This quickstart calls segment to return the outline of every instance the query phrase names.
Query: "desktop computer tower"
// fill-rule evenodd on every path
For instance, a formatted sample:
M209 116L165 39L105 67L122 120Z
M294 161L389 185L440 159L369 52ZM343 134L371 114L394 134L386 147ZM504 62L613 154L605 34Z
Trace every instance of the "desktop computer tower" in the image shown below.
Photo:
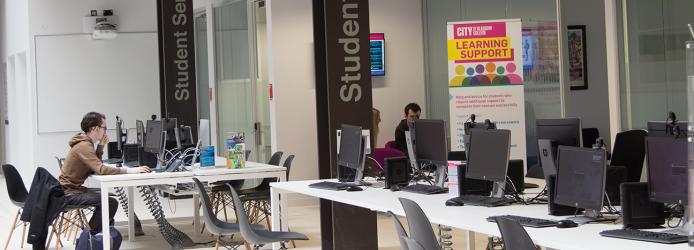
M555 194L556 180L556 175L549 175L547 181L546 185L548 193L548 210L550 215L559 216L574 215L584 210L582 209L578 209L575 207L561 205L554 203L555 197L554 199Z
M648 183L644 182L632 183L625 182L620 185L620 191L623 222L624 228L640 229L649 228L660 228L665 222L664 203L654 202L649 200Z
M458 172L459 194L478 195L490 195L493 186L493 182L484 180L471 179L465 178L466 172L465 164L458 165ZM523 160L509 160L507 171L507 176L516 188L518 192L523 192L524 188L523 163ZM505 188L506 193L512 193L513 189L508 182Z
M523 165L523 160L511 160L508 162L507 175L515 188L517 192L522 193L524 190L524 184ZM505 189L507 194L512 193L513 189L507 182Z
M489 196L492 190L492 182L483 180L471 179L465 178L466 174L466 164L461 164L457 166L458 170L458 174L459 192L460 195L482 195Z

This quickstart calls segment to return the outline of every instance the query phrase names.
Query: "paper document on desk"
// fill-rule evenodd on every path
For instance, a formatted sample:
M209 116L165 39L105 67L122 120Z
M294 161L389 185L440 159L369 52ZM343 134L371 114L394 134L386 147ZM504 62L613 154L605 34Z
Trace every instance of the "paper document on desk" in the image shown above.
M452 198L460 196L459 191L458 170L458 165L462 164L462 162L458 161L449 161L448 164L448 184L449 194Z

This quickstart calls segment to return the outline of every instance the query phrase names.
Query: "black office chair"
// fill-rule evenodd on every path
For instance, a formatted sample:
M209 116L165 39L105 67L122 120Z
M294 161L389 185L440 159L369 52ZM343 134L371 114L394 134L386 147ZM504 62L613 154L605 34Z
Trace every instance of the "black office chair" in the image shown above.
M21 247L23 248L25 240L24 239L26 233L27 222L19 221L19 218L22 212L28 193L21 176L18 172L15 167L9 164L2 165L2 170L4 174L7 188L8 195L12 203L18 207L18 209L15 218L10 226L9 234L5 242L3 249L8 249L8 246L14 231L19 225L23 225L23 231L22 236Z
M582 135L583 141L582 139L583 147L586 148L591 148L592 146L596 141L596 139L600 137L598 128L583 128L582 131Z
M506 218L502 217L498 217L496 221L502 236L502 240L504 244L505 250L535 250L536 246L521 224L519 222Z
M643 130L631 130L618 133L615 138L614 147L612 151L612 156L610 164L612 166L626 166L627 176L626 182L640 182L644 159L645 159L645 137L647 136L647 132Z

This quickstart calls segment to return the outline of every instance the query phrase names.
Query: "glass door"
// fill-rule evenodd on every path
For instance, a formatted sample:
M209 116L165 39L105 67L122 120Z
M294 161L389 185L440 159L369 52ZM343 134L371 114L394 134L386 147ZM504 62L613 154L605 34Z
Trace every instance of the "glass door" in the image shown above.
M270 153L269 100L266 96L267 82L265 66L259 71L259 65L265 65L265 62L259 63L259 54L266 54L258 49L260 41L264 42L265 32L258 32L258 22L265 23L264 16L257 18L259 13L264 13L264 5L257 1L225 1L214 7L216 86L216 103L218 140L217 145L219 154L223 155L226 139L229 132L243 132L245 136L246 148L251 150L250 161L267 162ZM262 39L259 39L259 33L262 33Z

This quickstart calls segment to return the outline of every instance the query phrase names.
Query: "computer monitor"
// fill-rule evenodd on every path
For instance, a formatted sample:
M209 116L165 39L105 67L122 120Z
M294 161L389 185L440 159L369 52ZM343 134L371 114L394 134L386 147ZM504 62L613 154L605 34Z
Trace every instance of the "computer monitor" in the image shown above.
M147 120L146 132L144 150L145 152L154 153L156 154L161 153L163 145L164 135L163 129L163 125L161 121L151 120Z
M206 147L211 145L210 138L210 121L207 119L200 119L199 123L198 132L198 139L201 140L201 147Z
M177 124L177 119L175 118L166 118L162 119L162 120L164 127L164 128L167 133L166 140L167 149L170 148L177 147L175 148L180 148L180 142L178 136L179 136Z
M581 123L579 118L563 118L559 119L536 119L536 133L537 139L546 139L554 141L558 145L578 147L582 147L581 128Z
M145 129L143 122L140 120L136 120L137 141L137 145L140 147L144 147Z
M362 137L366 137L366 141L364 145L365 145L366 149L366 154L370 154L371 153L370 136L370 130L368 129L362 129L361 132ZM341 132L341 130L337 130L337 151L339 154L340 150Z
M670 136L678 132L675 130L679 129L679 133L682 135L686 135L686 131L688 130L688 121L679 121L675 123L676 127L672 127L668 128L669 122L663 121L648 121L647 126L648 136Z
M551 140L543 139L538 139L538 152L540 160L540 164L542 168L542 172L544 173L545 181L551 175L556 175L557 168L556 165L556 144L552 146L553 142Z
M338 154L337 164L338 170L338 179L342 182L358 182L362 180L364 158L365 157L364 150L364 138L361 133L361 127L343 124L341 127L340 152Z
M181 145L186 146L192 146L194 145L192 133L192 130L190 126L181 126L179 130L180 131L179 136L180 141Z
M560 145L567 146L582 147L581 123L579 118L562 118L558 119L536 119L536 135L537 139L544 139L552 141L552 151L555 157L557 151L556 147ZM544 178L549 175L544 174L541 165L527 170L528 177L539 178Z
M497 197L503 196L503 191L505 184L507 173L507 169L510 156L510 148L511 134L510 130L503 130L495 129L491 130L483 129L470 129L470 144L465 173L465 178L493 181L494 185L493 195Z
M603 149L597 149L567 146L560 145L558 148L558 161L557 178L555 190L555 203L563 205L586 209L583 217L577 218L580 220L592 221L599 217L599 212L603 206L604 191L606 170L606 151Z
M117 150L122 151L123 149L123 144L126 143L127 139L126 133L123 132L123 120L118 116L116 116L116 134Z
M358 169L361 151L362 146L361 127L346 125L343 124L341 130L342 132L339 146L340 150L338 154L338 160L337 165L347 167L354 169Z
M652 201L664 203L678 203L687 205L688 199L688 164L687 159L688 155L687 138L682 138L655 136L646 136L647 164L649 191L649 196Z
M448 152L447 143L445 123L443 120L425 119L419 119L414 122L413 128L414 132L414 149L417 162L423 166L430 165L447 165L447 156Z

